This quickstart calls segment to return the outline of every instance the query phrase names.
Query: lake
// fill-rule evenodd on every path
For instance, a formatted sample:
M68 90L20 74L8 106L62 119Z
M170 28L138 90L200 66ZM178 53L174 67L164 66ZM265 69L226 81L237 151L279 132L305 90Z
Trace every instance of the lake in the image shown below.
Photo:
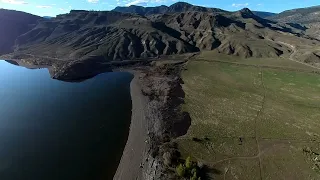
M112 179L122 155L128 135L131 118L131 109L130 84L133 77L130 73L118 72L104 73L82 82L67 82L51 79L47 69L29 69L0 60L0 180L79 180Z

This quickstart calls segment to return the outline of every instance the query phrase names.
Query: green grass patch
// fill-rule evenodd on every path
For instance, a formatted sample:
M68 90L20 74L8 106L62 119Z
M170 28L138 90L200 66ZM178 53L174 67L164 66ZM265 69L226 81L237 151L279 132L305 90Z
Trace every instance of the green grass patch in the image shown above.
M307 157L303 156L303 151L292 151L289 145L281 151L275 151L275 156L264 155L262 151L265 147L265 141L271 141L275 147L283 141L307 142L311 142L305 146L310 146L318 143L320 139L320 75L312 73L313 68L281 58L273 60L269 59L236 59L231 56L220 56L212 57L208 54L202 53L200 59L189 61L187 68L182 74L184 82L183 88L186 94L184 109L189 112L192 119L192 123L187 134L176 141L183 156L192 156L202 161L224 173L214 176L218 178L229 179L249 179L260 178L260 174L265 179L280 179L272 174L280 164L283 171L288 173L283 175L281 179L290 179L290 168L296 172L303 171L301 178L305 180L306 174L310 174L309 179L317 179L317 173L308 173L313 171ZM283 153L288 153L286 157ZM260 168L260 159L262 164ZM222 60L226 62L218 62Z

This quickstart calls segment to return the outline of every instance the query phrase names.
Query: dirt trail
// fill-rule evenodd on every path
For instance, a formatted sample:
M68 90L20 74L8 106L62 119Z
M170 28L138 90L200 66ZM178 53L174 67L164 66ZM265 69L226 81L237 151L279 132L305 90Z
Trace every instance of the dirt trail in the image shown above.
M297 61L295 60L294 59L295 54L296 56L297 51L294 45L289 44L284 42L278 41L278 43L282 44L290 48L290 50L291 48L293 52L291 53L289 59L293 61ZM302 63L301 61L300 63Z
M261 107L258 111L256 115L254 123L255 123L255 135L251 138L254 138L256 142L257 146L257 154L253 156L242 156L230 157L216 161L208 161L204 159L198 158L200 157L194 157L205 164L209 166L216 166L221 163L226 163L223 165L225 168L223 174L223 179L226 179L229 171L230 165L230 161L237 160L249 160L254 159L259 160L259 166L260 176L256 178L263 179L263 175L262 162L264 162L262 158L261 157L265 154L267 154L269 150L272 150L273 146L267 147L260 147L262 141L265 140L269 140L275 143L272 145L280 144L283 142L275 142L278 141L288 141L290 144L290 141L304 142L303 140L295 139L281 139L276 138L274 139L259 137L258 130L259 121L261 116L264 112L265 108L265 104L267 97L267 88L264 82L264 77L263 68L267 68L265 67L267 66L255 65L250 65L234 62L229 62L214 60L197 59L196 61L212 62L234 64L239 65L256 67L258 68L260 72L260 76L261 84L260 88L263 88L263 95L262 93L263 98L261 102ZM295 60L295 57L298 51L297 50L295 46L284 42L278 42L276 43L282 44L292 49L292 53L290 55L289 60L308 66L313 68L320 69L320 68ZM181 137L177 139L187 139L191 139L187 137ZM221 137L224 138L238 138L236 137ZM188 152L187 148L185 150ZM214 156L215 156L213 152L212 154ZM229 165L227 164L229 161ZM314 141L309 141L312 142Z
M261 83L261 85L263 88L263 98L261 102L261 107L258 111L256 117L254 121L255 125L255 138L254 136L257 146L257 150L258 154L254 156L246 156L232 157L228 158L213 162L197 158L200 160L205 163L209 165L215 165L226 161L237 160L243 160L254 159L258 158L259 159L259 163L260 179L262 180L262 162L261 157L264 153L266 151L262 151L260 150L259 139L257 133L257 127L259 118L261 115L263 113L266 99L266 88L264 83L263 72L262 68L260 67L259 67ZM224 179L226 179L226 175L228 170L228 168L224 174Z
M280 44L282 44L290 48L293 52L290 54L289 59L290 60L298 63L301 64L314 68L320 70L320 68L306 63L296 60L295 60L294 56L297 54L297 50L295 46L291 44L280 41L276 41Z
M261 85L263 88L263 98L261 103L261 107L257 113L257 115L255 119L255 139L257 146L258 154L257 158L259 159L259 165L260 175L260 179L262 180L262 161L260 157L261 153L259 142L258 135L258 121L260 117L264 110L266 99L266 88L264 82L264 80L263 71L261 67L259 67L260 75Z
M204 163L208 165L215 165L226 161L237 160L246 160L260 158L260 156L261 156L266 152L264 151L263 151L258 154L254 156L246 156L232 157L216 161L208 161L198 158L197 159Z
M266 40L270 41L274 43L278 43L284 45L288 47L292 50L292 52L289 57L289 60L293 61L297 63L305 65L316 69L320 70L320 68L306 63L296 60L294 57L297 53L297 50L295 46L291 44L285 42L279 41L274 41L270 39L267 38Z

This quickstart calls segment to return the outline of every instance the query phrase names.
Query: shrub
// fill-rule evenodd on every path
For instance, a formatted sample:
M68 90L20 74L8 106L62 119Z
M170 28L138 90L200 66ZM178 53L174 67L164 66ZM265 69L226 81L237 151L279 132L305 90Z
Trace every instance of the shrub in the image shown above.
M180 164L176 167L176 171L178 175L178 176L183 177L185 176L186 172L186 168L181 164Z
M187 157L187 158L185 162L185 166L189 171L192 167L192 163L193 164L190 157Z
M201 177L198 175L202 173L198 171L202 169L198 167L197 163L192 161L190 157L187 157L184 163L180 163L176 168L176 171L179 176L180 177L181 177L192 180L201 180Z
M193 177L190 178L190 180L197 180L197 178L193 176Z
M191 175L196 176L197 176L197 168L195 166L191 171Z
M197 180L198 179L197 174L197 172L195 168L193 168L191 172L191 174L190 178L191 176L190 180Z

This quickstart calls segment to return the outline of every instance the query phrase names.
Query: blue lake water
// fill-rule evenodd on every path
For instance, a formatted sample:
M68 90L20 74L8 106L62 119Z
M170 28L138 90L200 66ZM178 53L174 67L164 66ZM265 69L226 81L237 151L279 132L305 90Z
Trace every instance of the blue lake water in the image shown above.
M0 59L0 180L81 180L112 179L123 151L128 134L131 114L130 82L133 78L131 74L120 72L105 73L81 82L65 82L51 79L47 69L29 69L11 64Z

